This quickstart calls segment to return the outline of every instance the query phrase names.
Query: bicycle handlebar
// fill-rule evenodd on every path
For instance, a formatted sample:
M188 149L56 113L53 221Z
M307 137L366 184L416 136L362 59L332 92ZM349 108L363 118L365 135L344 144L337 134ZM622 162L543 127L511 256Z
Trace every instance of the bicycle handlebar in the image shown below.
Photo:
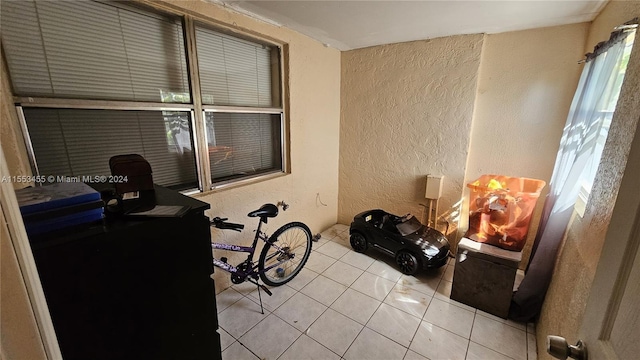
M216 217L209 223L213 226L220 229L227 229L236 231L240 232L242 228L243 229L244 229L244 225L243 224L239 224L226 222L227 218L222 218Z

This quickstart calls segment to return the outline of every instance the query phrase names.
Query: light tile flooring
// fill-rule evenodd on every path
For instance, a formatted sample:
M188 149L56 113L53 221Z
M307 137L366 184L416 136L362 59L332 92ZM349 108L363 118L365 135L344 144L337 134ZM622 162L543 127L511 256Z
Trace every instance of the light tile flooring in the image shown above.
M262 359L347 359L351 360L390 359L441 359L536 360L536 348L533 324L523 324L501 319L450 299L454 260L437 271L425 271L414 277L401 274L391 258L373 251L363 254L353 252L348 241L348 229L346 225L337 224L322 233L322 238L313 244L313 251L305 267L299 275L288 284L272 289L273 296L262 296L265 314L260 314L257 290L253 284L247 283L232 286L217 295L223 360Z

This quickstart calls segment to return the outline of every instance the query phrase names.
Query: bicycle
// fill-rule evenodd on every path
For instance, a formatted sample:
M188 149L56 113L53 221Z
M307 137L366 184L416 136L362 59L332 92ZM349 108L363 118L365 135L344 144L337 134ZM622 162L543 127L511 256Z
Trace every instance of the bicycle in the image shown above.
M277 217L279 206L285 211L290 206L282 201L276 204L265 204L257 210L251 212L246 216L260 218L251 247L230 244L212 243L212 248L214 249L248 253L247 259L236 266L230 265L225 257L213 258L213 265L231 274L231 280L235 285L248 281L257 285L261 309L261 313L264 314L260 292L260 288L271 296L271 291L263 285L259 283L259 279L266 284L272 286L280 286L292 280L302 269L310 255L312 244L312 237L310 229L302 222L290 222L280 227L270 236L261 231L262 223L266 224L269 218ZM213 227L241 232L245 225L226 222L227 218L215 217L210 223ZM263 240L265 244L261 252L257 264L252 260L257 247L258 240Z

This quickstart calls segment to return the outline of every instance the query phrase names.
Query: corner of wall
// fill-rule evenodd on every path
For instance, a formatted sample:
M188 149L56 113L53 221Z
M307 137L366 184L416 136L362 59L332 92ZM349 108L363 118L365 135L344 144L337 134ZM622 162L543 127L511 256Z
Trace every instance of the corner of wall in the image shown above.
M473 102L473 106L472 119L470 127L470 137L467 149L467 154L465 162L463 184L467 184L473 180L469 175L470 155L474 145L474 140L472 135L474 132L474 128L478 126L478 116L477 112L480 89L480 81L483 69L486 65L486 44L489 36L487 33L483 33L482 37L481 54L477 72L474 101ZM468 228L469 217L462 214L469 214L468 192L468 188L464 185L461 194L460 212L455 239L456 248L457 248L457 244L464 235Z

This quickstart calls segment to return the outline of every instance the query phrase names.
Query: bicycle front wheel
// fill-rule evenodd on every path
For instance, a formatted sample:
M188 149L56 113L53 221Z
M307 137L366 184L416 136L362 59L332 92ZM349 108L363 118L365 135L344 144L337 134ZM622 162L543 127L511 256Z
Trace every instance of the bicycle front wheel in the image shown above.
M280 286L290 281L301 271L307 260L311 252L312 244L312 239L311 232L305 224L298 222L292 222L284 225L275 231L263 248L259 260L259 271L260 277L265 284L272 286Z

